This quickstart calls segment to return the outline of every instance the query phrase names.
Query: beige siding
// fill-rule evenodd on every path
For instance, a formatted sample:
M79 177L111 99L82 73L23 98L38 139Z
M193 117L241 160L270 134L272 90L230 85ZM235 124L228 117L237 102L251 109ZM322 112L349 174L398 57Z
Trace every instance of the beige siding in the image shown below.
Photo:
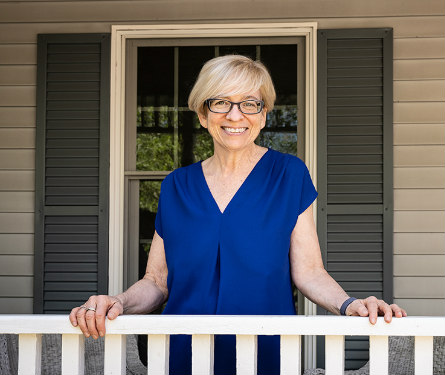
M319 28L366 28L393 27L394 33L394 204L395 301L406 307L411 314L437 315L445 313L445 301L443 293L430 294L426 287L434 283L445 284L445 275L433 276L437 261L445 255L445 217L444 213L445 169L445 29L445 5L443 0L402 0L352 3L348 0L328 1L280 0L276 1L260 0L254 3L228 0L220 12L215 12L202 0L103 1L28 1L12 2L0 0L0 264L10 264L8 277L0 271L0 312L32 312L32 267L33 241L34 159L37 33L89 33L110 32L111 24L127 24L241 22L276 22L317 21ZM17 285L17 293L11 297L8 285ZM426 303L435 309L425 308Z

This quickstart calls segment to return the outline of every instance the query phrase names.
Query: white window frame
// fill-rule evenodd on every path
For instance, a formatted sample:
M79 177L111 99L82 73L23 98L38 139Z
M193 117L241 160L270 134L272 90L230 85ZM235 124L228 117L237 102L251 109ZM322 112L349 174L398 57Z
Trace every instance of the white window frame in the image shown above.
M122 292L124 276L124 256L123 252L124 238L124 150L125 118L125 51L127 39L172 38L188 38L213 37L217 38L238 37L266 37L301 36L305 37L306 45L305 139L305 161L311 174L315 187L317 187L317 134L316 117L317 34L317 23L313 22L297 23L241 23L219 24L183 24L161 25L113 25L111 35L110 130L110 180L109 191L110 195L109 210L109 269L108 294L114 295ZM305 314L316 315L316 306L305 299ZM306 365L314 362L315 358L306 358ZM315 349L315 340L309 346ZM306 350L307 355L313 350ZM314 217L317 211L314 206Z

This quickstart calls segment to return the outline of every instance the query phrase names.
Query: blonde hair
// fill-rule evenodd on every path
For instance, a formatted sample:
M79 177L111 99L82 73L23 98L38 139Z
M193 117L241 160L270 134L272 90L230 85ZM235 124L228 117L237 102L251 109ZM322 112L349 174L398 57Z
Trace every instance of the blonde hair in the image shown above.
M259 91L265 107L270 112L273 108L276 97L275 91L271 77L266 67L259 61L255 61L243 55L227 55L214 58L206 62L202 68L189 96L188 103L190 109L199 114L206 115L205 102L206 99L218 97L225 97L250 93L255 91Z

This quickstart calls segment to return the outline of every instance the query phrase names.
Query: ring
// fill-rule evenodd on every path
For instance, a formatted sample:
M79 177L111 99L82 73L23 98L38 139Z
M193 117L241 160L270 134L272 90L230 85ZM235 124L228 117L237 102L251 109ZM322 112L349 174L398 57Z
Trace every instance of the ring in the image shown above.
M82 308L88 311L92 311L95 312L96 310L96 308L83 306L80 306L80 308Z

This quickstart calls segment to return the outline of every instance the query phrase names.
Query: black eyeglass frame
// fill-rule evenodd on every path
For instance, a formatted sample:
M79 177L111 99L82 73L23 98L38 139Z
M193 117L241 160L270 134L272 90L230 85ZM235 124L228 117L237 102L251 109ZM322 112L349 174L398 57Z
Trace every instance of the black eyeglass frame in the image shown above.
M248 99L238 102L233 102L229 100L220 98L210 98L205 100L205 103L210 111L213 113L225 114L230 112L232 110L233 106L233 105L237 105L240 112L244 114L251 115L260 114L264 107L264 101L255 99ZM210 102L215 100L222 100L230 103L230 105L229 109L225 112L217 112L213 111L210 107ZM258 112L252 113L248 113L244 112L241 108L241 103L247 102L248 101L253 101L260 104Z

